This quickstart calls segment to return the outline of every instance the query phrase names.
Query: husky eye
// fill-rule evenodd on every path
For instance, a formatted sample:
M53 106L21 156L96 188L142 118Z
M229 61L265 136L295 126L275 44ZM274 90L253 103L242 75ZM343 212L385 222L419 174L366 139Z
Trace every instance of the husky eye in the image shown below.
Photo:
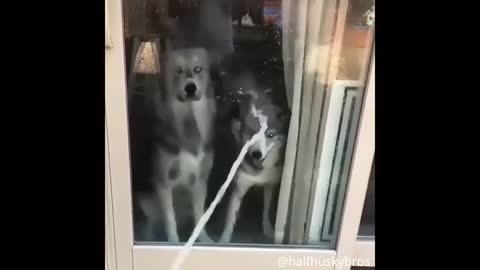
M272 138L276 136L276 132L272 130L273 131L268 131L266 135L267 135L268 138Z
M177 74L181 74L183 70L182 69L181 67L177 67L175 71Z
M194 72L197 73L198 73L202 72L202 68L197 66L197 67L194 68Z

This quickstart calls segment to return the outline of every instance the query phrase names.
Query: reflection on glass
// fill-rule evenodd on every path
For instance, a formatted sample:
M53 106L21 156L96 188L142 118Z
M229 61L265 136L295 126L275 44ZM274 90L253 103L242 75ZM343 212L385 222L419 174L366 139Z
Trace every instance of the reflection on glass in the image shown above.
M366 23L366 14L373 9L373 2L361 5L356 1L338 0L318 1L262 0L123 0L125 45L126 60L135 238L137 243L158 242L185 242L226 179L227 175L243 144L260 129L258 113L267 118L268 128L257 142L250 147L232 183L198 239L199 243L272 244L309 244L331 248L335 243L359 117L370 50L373 40L373 25Z
M359 231L358 236L375 236L375 161L373 161L370 177L367 189L366 199L365 199Z

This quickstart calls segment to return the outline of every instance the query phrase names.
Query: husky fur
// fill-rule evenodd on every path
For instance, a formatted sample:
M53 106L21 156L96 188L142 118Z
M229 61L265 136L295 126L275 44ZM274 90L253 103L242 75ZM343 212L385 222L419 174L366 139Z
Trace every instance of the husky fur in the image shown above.
M213 161L214 118L216 111L216 104L210 82L208 53L203 48L186 48L168 51L162 60L162 75L160 81L161 89L155 93L153 98L154 116L152 127L154 136L152 173L150 180L154 190L150 194L144 193L139 196L139 205L143 212L146 219L146 240L152 237L159 220L164 221L168 242L180 242L177 230L177 220L174 208L174 189L181 188L187 190L186 195L192 202L193 217L196 224L204 212L205 202L207 194L207 184ZM205 242L213 241L204 230L198 240Z
M234 179L232 193L227 210L225 227L219 242L227 243L231 241L232 236L238 212L245 194L252 186L259 186L263 187L264 193L264 205L262 219L263 231L266 236L273 237L274 230L271 222L269 218L269 212L271 207L274 187L280 182L283 169L283 164L287 133L288 129L289 111L273 103L271 99L265 94L261 92L250 92L248 102L240 104L239 117L232 122L232 131L237 142L237 145L240 149L245 143L249 139L260 130L260 124L258 118L254 117L252 110L253 106L269 119L267 121L268 128L258 141L249 148L246 156L238 170Z

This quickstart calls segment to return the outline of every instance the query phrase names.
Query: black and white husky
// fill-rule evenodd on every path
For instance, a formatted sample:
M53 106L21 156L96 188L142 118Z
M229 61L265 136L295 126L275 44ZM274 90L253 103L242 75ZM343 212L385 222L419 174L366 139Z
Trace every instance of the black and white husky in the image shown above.
M237 142L239 149L256 133L260 130L260 124L258 118L254 116L254 109L261 114L267 117L267 122L268 128L258 141L249 148L246 156L236 174L233 186L233 190L228 207L225 226L219 242L230 243L233 232L238 212L245 194L252 186L262 186L264 190L264 205L262 218L263 232L269 237L273 237L274 230L271 222L269 216L273 195L274 186L279 183L282 175L284 155L289 121L289 112L281 107L272 103L272 100L262 93L251 93L247 94L251 96L248 102L240 104L239 118L232 121L232 131Z
M161 89L155 93L153 100L155 115L153 122L154 146L151 182L154 189L152 193L144 193L139 195L139 205L146 219L146 238L152 237L159 220L163 220L169 242L179 242L179 237L177 231L177 221L173 204L174 199L173 190L177 187L185 187L192 201L194 220L196 224L204 212L205 201L207 193L207 183L213 163L213 128L216 109L216 104L210 82L208 53L202 48L188 48L186 49L178 49L167 52L162 67ZM207 242L213 241L205 231L199 237L200 241Z

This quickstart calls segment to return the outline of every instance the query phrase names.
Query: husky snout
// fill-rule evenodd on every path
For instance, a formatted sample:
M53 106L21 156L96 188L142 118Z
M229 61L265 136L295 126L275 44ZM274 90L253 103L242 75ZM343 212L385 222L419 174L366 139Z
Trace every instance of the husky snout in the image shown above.
M251 152L251 155L253 159L257 160L261 160L263 155L261 152L262 151L256 150L255 150Z
M273 146L274 142L272 139L266 137L265 134L261 134L263 135L259 138L257 142L252 145L249 149L249 154L253 157L259 157L256 159L263 159L266 157Z
M195 96L197 89L196 85L193 83L188 83L185 87L185 89L184 89L186 93L187 97L191 98L195 97Z

